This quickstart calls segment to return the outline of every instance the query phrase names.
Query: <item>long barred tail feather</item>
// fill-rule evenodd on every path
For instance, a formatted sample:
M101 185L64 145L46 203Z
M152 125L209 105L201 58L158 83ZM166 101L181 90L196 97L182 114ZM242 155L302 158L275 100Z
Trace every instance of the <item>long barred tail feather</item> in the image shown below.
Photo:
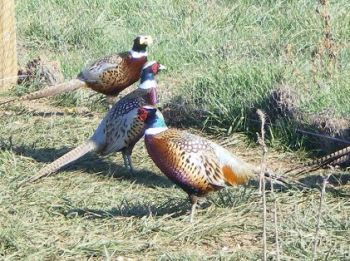
M349 146L342 149L332 153L320 158L313 161L308 165L314 166L315 165L319 165L322 167L327 165L340 164L346 161L347 159L348 158L343 156L348 156L350 153L350 146Z
M32 93L23 96L18 98L10 99L6 101L2 102L0 102L0 106L3 105L13 102L18 101L33 100L42 98L47 97L55 96L56 95L75 90L86 85L86 83L85 82L78 79L74 79L67 82L52 86L46 87L42 89Z
M97 151L98 147L97 143L91 140L88 140L88 141L74 149L65 154L53 162L49 164L43 168L35 175L25 180L18 185L21 186L26 183L31 182L37 181L37 180L42 178L48 176L57 171L61 168L76 160L80 158L86 154L93 151Z
M285 172L286 175L286 173L295 172L292 174L295 175L301 175L308 172L312 172L322 168L324 168L328 166L335 166L343 163L349 160L350 158L350 146L349 146L320 158L314 160L300 167L294 168L291 169Z

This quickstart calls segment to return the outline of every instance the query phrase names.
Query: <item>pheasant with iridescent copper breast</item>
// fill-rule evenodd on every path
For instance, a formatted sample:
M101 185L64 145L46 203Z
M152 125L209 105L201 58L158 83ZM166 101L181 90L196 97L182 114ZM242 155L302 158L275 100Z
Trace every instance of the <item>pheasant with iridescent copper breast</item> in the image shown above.
M111 96L116 96L127 87L139 80L142 67L147 63L147 53L146 49L149 44L152 43L152 37L140 35L135 38L131 51L113 54L95 61L80 72L76 79L70 80L69 82L47 87L41 90L28 94L16 99L13 99L0 103L0 105L15 101L32 100L56 95L75 90L82 87L86 87L103 94Z
M76 160L90 152L96 152L101 155L106 155L115 152L122 152L125 166L133 173L133 168L131 158L132 151L135 145L144 134L145 128L145 120L148 112L141 106L148 105L155 105L157 102L157 95L156 90L157 84L155 78L156 73L166 67L154 61L146 63L142 71L140 83L138 88L121 99L112 107L101 122L91 138L81 145L67 153L52 163L40 170L40 172L22 183L32 182L55 172L64 166Z
M184 190L188 194L192 204L191 217L191 221L193 220L194 212L199 198L204 197L210 192L218 190L227 186L232 186L244 184L251 178L256 177L261 171L237 157L221 146L200 136L176 129L168 129L160 112L153 108L144 107L148 112L146 121L145 144L148 152L153 161L166 176Z

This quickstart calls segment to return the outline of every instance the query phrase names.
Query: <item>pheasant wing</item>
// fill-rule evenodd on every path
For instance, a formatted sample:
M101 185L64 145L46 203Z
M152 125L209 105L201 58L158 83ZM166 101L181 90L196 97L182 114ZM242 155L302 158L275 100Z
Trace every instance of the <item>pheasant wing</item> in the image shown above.
M131 147L143 136L144 132L144 122L138 118L138 106L133 107L122 114L112 115L106 119L105 127L105 136L106 144L103 150L102 154L107 154L113 152L119 151L127 147Z
M210 184L211 186L220 187L225 187L225 182L223 178L221 168L219 162L209 141L201 137L185 132L180 132L180 139L174 139L172 142L174 143L173 146L178 152L178 156L177 156L180 168L183 168L185 175L188 175L187 179L192 181L202 187L205 187Z
M113 73L116 78L118 73L119 75L120 70L119 70L122 64L125 59L129 54L128 52L125 53L115 54L105 57L94 62L85 68L78 76L79 79L92 84L101 83L101 77L106 73Z
M221 187L228 185L237 185L246 183L247 179L254 176L253 169L249 164L238 158L222 147L217 144L199 136L184 132L183 134L182 144L177 145L184 150L188 156L185 160L189 166L194 166L193 169L196 169L196 175L210 184L214 186Z

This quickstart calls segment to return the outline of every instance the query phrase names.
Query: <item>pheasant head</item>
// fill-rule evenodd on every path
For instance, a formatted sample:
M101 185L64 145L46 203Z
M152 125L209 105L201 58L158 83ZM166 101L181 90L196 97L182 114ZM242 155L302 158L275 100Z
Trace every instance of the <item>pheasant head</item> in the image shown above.
M145 122L146 126L146 130L145 134L154 134L159 133L167 129L168 129L165 122L164 118L161 112L156 108L152 106L144 106L139 109L139 115L143 113L143 121Z
M157 92L156 94L157 83L155 79L155 75L157 75L159 71L160 71L167 68L166 67L156 61L150 61L152 62L148 62L143 66L141 74L140 84L138 88L141 89L146 90L149 95L149 103L154 106L157 102Z
M133 58L140 58L148 55L146 50L148 45L152 44L153 40L151 36L143 35L139 35L134 39L134 43L131 52Z

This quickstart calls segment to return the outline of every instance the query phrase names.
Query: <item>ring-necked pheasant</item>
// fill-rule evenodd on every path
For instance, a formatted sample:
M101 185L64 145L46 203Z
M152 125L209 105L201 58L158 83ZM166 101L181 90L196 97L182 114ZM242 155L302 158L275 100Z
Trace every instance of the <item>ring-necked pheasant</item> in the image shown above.
M157 102L156 90L157 84L155 77L159 70L165 69L165 67L157 62L153 61L147 63L142 70L140 84L138 88L121 99L112 107L101 122L91 138L81 145L67 153L42 169L35 175L21 183L33 182L58 170L64 166L78 159L89 152L96 152L101 155L106 155L115 152L122 152L125 166L133 173L132 162L130 157L134 146L144 134L145 128L145 118L148 112L141 106L148 105L155 105Z
M61 84L47 87L38 91L25 95L19 98L5 101L0 103L0 105L6 104L14 101L31 100L48 97L75 90L81 87L87 87L105 95L116 96L127 87L139 80L141 74L141 70L147 61L147 53L146 49L148 45L152 43L152 37L140 35L135 38L133 46L130 51L110 55L95 61L80 72L77 78Z
M171 180L183 189L188 194L192 204L190 220L192 223L198 199L205 196L210 192L218 190L226 186L232 186L244 184L250 179L259 175L260 170L245 162L237 157L221 146L200 136L176 129L170 129L166 126L162 114L155 108L144 106L148 113L146 120L145 143L148 152L153 161L164 174Z

